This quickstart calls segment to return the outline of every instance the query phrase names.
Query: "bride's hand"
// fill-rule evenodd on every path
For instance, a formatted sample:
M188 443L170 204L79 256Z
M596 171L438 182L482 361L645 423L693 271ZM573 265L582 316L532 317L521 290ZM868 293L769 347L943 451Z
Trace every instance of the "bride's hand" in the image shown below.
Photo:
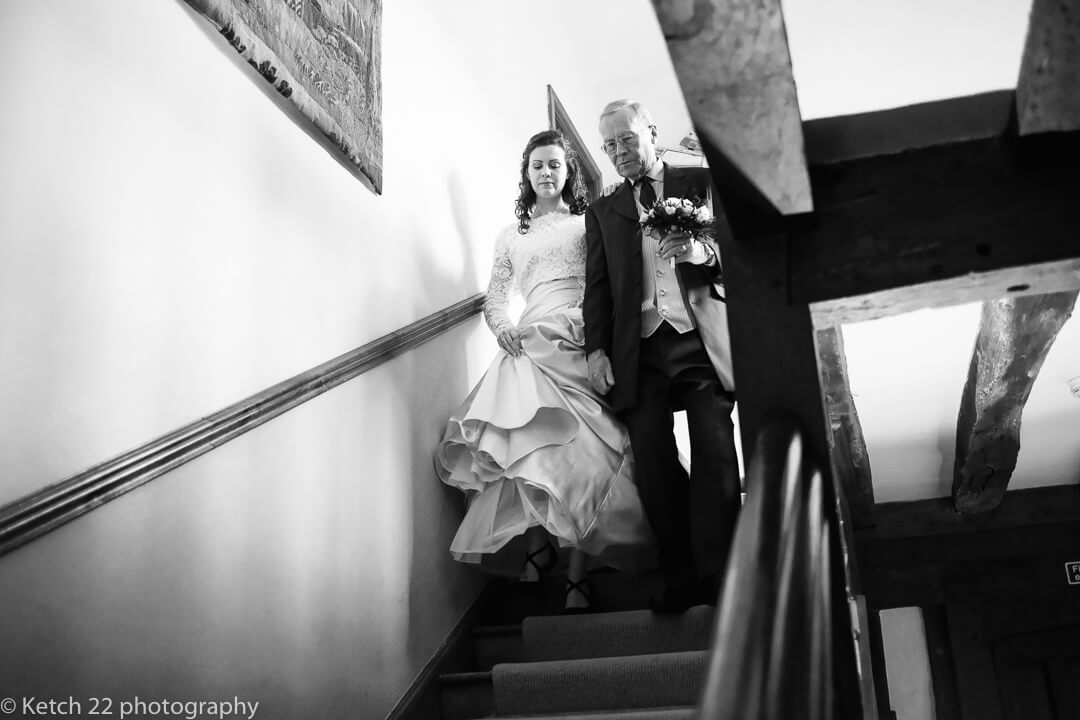
M512 356L516 357L522 354L521 332L516 328L512 326L499 332L497 336L498 343L502 349Z
M596 349L587 356L587 362L590 384L597 393L603 395L607 394L615 384L610 360L603 349Z
M609 196L615 193L620 187L624 183L621 181L619 182L612 183L604 187L601 192L601 196L605 197Z

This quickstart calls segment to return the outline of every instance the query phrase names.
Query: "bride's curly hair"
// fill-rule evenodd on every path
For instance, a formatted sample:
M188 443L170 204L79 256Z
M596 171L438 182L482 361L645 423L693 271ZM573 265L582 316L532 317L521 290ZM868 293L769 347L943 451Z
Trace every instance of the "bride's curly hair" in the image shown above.
M533 135L529 140L523 153L520 169L519 194L515 204L515 214L519 221L518 233L525 234L529 231L531 212L535 205L537 196L528 178L528 166L531 153L539 147L554 146L560 147L566 154L567 177L561 196L567 203L572 214L583 215L587 206L585 187L582 180L576 155L571 142L558 130L546 130Z

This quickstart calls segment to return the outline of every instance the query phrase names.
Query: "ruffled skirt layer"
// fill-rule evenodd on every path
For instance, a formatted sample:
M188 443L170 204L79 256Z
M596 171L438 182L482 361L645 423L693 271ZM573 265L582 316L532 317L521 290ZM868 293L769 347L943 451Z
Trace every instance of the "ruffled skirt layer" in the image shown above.
M436 453L436 468L441 480L468 493L468 511L449 549L459 561L478 563L495 572L519 573L523 562L523 543L511 543L531 526L541 526L564 547L576 547L606 565L626 569L650 563L654 545L632 477L633 463L627 432L589 386L583 344L580 284L575 280L546 282L531 292L519 325L524 353L516 358L500 350L488 371L452 416Z

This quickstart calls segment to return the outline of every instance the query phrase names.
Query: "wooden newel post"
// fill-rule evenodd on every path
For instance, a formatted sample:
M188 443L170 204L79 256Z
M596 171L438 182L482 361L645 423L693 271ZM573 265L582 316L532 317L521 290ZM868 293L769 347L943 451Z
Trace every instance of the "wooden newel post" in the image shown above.
M814 329L809 304L791 303L788 255L790 241L780 218L760 215L738 217L747 207L736 195L728 205L742 208L726 218L732 223L721 229L720 235L741 432L745 458L753 457L754 442L768 418L779 411L794 419L802 430L806 452L822 474L828 503L835 504L837 499L830 463L827 416L817 363ZM830 546L833 599L831 603L836 717L865 717L874 710L864 706L865 680L860 674L856 645L859 633L866 633L866 627L853 630L851 605L858 590L845 570L845 562L854 564L854 549L850 538L851 526L835 526ZM739 235L741 227L772 228L768 232Z

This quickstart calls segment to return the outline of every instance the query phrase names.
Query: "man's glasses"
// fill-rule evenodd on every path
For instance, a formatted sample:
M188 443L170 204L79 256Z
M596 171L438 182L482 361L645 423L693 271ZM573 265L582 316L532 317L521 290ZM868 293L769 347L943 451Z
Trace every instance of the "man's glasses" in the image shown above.
M636 134L627 134L617 138L604 141L601 147L604 152L610 156L615 154L620 146L628 149L632 149L637 147L639 143L639 136Z

